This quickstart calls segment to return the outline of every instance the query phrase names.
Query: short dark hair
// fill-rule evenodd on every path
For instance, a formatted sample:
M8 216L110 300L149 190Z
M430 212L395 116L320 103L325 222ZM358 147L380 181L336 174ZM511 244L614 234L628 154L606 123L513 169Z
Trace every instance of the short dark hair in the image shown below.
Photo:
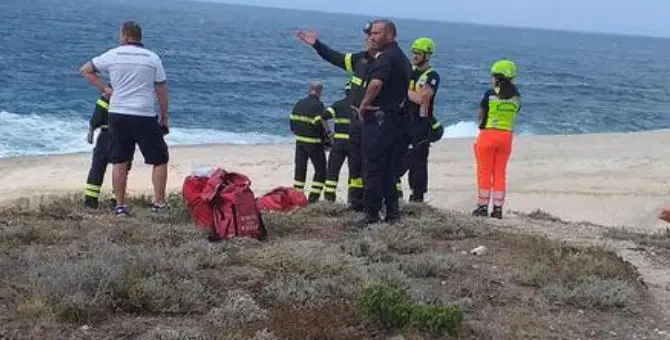
M373 22L374 23L380 23L384 24L384 27L386 32L390 32L392 36L394 39L397 35L397 29L395 23L388 19L378 19Z
M142 41L142 30L140 26L140 25L133 21L127 21L122 24L122 34L126 37L134 40L138 42Z
M321 93L323 89L323 84L319 81L315 81L317 80L310 82L310 92L316 92Z

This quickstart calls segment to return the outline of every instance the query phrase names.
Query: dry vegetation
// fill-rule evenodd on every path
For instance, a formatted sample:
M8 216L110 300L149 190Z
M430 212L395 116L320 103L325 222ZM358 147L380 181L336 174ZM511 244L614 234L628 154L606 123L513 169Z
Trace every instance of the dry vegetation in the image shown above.
M269 234L268 241L238 240L231 242L210 243L192 224L180 197L173 197L170 216L153 217L148 212L148 201L139 197L133 204L138 215L128 219L116 219L107 211L86 211L79 200L67 198L32 211L13 209L0 213L0 338L7 339L340 339L388 338L399 334L406 338L520 339L651 338L650 314L645 311L648 297L635 269L616 255L600 248L580 249L535 236L512 234L499 231L482 219L444 212L422 205L404 205L405 220L397 226L380 225L368 230L357 230L353 223L359 217L340 205L319 204L287 214L264 214ZM478 257L468 252L481 244L489 250Z
M607 237L617 240L629 240L637 243L642 246L657 248L668 250L670 250L670 229L658 232L652 234L648 233L642 233L630 231L623 228L610 228L603 234Z

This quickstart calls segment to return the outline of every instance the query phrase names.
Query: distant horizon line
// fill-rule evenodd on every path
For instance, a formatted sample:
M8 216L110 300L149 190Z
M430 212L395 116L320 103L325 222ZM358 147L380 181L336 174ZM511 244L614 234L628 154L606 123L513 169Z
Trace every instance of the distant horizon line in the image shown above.
M526 29L544 31L549 31L570 33L617 36L624 37L645 38L666 40L670 39L670 34L662 35L605 31L589 30L579 30L564 28L556 28L516 25L487 24L478 22L464 21L451 21L435 19L429 19L413 17L402 17L391 15L381 16L335 11L308 9L289 7L284 7L276 5L269 5L247 4L232 2L227 2L230 0L185 0L188 1L203 2L224 5L246 7L274 9L329 14L338 14L355 16L360 17L364 17L369 16L392 19L413 20L424 22L431 22L461 25L468 25L488 27L494 27L512 29Z

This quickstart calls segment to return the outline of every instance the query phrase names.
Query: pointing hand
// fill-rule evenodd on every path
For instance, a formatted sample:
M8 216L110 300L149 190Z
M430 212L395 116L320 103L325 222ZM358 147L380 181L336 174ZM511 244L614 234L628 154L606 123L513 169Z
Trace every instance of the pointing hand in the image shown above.
M297 33L297 37L306 44L312 45L316 44L317 36L316 32L310 31L300 31Z

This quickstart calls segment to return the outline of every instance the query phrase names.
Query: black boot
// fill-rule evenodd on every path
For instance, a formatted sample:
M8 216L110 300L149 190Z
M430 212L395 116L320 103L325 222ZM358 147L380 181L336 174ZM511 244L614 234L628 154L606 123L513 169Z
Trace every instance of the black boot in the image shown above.
M366 213L366 216L361 220L357 221L357 226L361 228L365 228L372 224L379 223L381 219L380 218L378 214L377 215L373 214Z
M501 206L494 206L492 211L490 217L500 219L502 219L503 215Z
M93 209L97 209L99 206L99 202L97 198L90 196L85 196L85 201L84 203L85 207Z
M308 203L315 203L319 201L321 194L311 193L309 194Z
M409 200L411 202L421 203L424 202L424 197L423 193L414 193L410 195Z
M394 202L386 206L385 218L384 220L386 223L393 224L399 221L400 219L400 210L399 203L398 201L394 201Z
M323 194L326 201L331 202L335 202L336 200L336 195L335 193L331 193L327 192Z
M488 217L488 205L479 205L474 211L473 209L472 215L475 216L484 217Z
M357 212L364 212L364 208L363 191L364 190L357 188L354 189L350 189L348 197L349 209L354 211Z

